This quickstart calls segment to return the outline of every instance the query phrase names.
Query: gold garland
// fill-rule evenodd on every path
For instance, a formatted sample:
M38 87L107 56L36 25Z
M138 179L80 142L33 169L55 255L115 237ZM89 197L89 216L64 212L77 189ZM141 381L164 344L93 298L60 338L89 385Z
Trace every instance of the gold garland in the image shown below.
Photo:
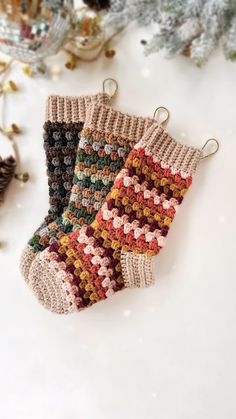
M0 127L0 134L5 138L10 141L12 148L13 154L4 159L0 155L0 203L2 203L4 198L4 193L9 185L12 179L15 178L25 183L29 178L29 174L26 172L21 173L16 173L17 168L19 168L20 161L18 149L17 145L14 139L15 135L22 133L20 129L14 122L8 127L4 127L3 120ZM14 61L12 59L7 63L0 60L0 75L2 75L2 78L0 82L0 96L4 104L5 95L8 93L17 91L17 87L14 81L10 80L5 83L4 80Z

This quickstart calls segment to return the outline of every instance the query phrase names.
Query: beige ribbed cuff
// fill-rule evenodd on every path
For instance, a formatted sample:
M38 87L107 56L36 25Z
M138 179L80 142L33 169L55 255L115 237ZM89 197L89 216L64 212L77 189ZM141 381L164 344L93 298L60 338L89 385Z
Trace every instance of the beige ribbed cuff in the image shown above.
M88 112L85 121L84 128L87 129L102 133L106 135L113 135L119 138L122 138L132 143L136 143L139 139L140 140L146 131L155 121L154 119L147 117L148 118L133 116L129 115L113 109L111 107L97 104L92 104L90 108L90 112Z
M123 253L121 256L122 275L124 280L125 287L130 288L143 288L148 287L154 284L154 280L152 272L152 267L153 257L149 257L143 254L136 254L129 252L131 253Z
M161 126L156 123L154 123L145 133L141 140L134 148L143 147L155 156L160 161L168 167L177 172L182 172L186 175L192 175L195 171L200 159L202 154L201 150L187 145L182 144L177 141L170 136Z
M84 122L86 116L87 110L91 103L108 104L110 100L109 94L103 93L98 93L98 94L87 96L72 97L62 96L53 95L48 97L46 105L46 121L55 122L60 122L73 123Z

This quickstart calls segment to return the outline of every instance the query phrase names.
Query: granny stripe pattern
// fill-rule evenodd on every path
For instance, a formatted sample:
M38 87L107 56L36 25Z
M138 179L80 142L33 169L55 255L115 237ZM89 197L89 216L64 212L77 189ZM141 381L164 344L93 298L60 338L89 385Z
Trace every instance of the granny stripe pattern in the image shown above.
M41 241L39 232L55 219L57 219L67 207L71 191L76 155L80 133L82 129L88 107L92 102L105 104L109 102L110 98L106 93L99 93L91 96L69 97L51 96L47 99L46 108L46 121L44 125L44 147L45 151L49 190L49 209L43 223L36 231L30 240L21 257L20 265L21 271L26 280L28 276L29 268L34 257L34 253L44 249L43 242Z
M154 121L154 119L130 116L114 110L108 106L100 105L95 105L91 107L85 122L85 126L80 135L78 145L76 161L71 191L68 205L62 215L53 222L39 229L30 242L36 251L44 249L65 234L74 230L79 230L83 224L91 224L110 190L119 171L124 165L125 160L132 146L141 138L145 131Z
M172 138L160 127L154 122L146 132L142 139L129 154L124 167L116 177L115 182L102 207L91 225L84 225L80 231L75 231L63 236L57 241L51 244L49 248L39 254L32 265L30 273L30 285L38 300L46 307L52 311L59 313L65 313L82 310L126 287L138 287L151 285L154 281L151 270L152 256L157 255L165 244L170 225L192 181L192 176L195 171L201 156L201 151L195 148L183 145Z

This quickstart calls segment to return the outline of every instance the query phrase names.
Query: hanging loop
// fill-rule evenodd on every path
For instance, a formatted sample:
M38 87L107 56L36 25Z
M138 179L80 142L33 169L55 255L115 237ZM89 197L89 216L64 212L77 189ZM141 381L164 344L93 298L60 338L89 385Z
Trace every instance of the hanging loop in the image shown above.
M116 80L112 78L108 78L103 81L103 92L108 94L110 97L111 100L117 93L118 91L118 84ZM109 92L112 88L112 93L107 93L106 88L107 85Z
M170 113L168 109L167 108L163 106L160 106L156 108L153 115L153 119L156 119L159 124L163 126L165 126L168 122L170 117ZM162 122L161 119L159 123L158 113L159 114L163 113L164 111L165 117Z
M210 156L215 154L215 152L216 154L219 148L219 143L215 138L211 138L207 140L203 146L201 150L203 152L205 148L206 148L208 144L212 142L213 144L214 142L215 149L214 149L207 154L204 155L202 152L202 156L201 159L204 159L210 157Z

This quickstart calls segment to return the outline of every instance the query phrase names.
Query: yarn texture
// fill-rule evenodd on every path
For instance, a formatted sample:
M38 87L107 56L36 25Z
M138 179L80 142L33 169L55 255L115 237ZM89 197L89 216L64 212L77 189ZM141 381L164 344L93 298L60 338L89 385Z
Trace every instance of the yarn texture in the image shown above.
M201 151L195 148L180 144L170 136L156 123L151 123L139 142L133 148L126 159L125 165L117 175L113 186L106 198L104 203L91 224L84 224L80 230L75 230L62 236L36 257L30 269L29 283L37 299L49 310L59 313L67 313L75 311L79 311L111 296L119 290L132 287L144 287L152 285L154 281L151 269L152 259L164 247L170 226L187 191L192 182L192 176L201 157ZM116 130L119 125L113 124ZM105 127L104 119L100 119ZM127 124L130 128L130 134L132 124Z
M72 186L69 192L68 204L61 216L51 223L39 229L37 233L29 243L34 247L34 250L42 250L62 235L71 231L80 229L83 224L90 224L94 219L112 186L116 176L119 171L124 165L125 160L131 148L142 136L145 131L154 121L149 118L133 117L114 110L108 106L100 105L95 105L91 107L83 130L79 136L75 168L73 173Z
M87 110L91 103L95 102L100 103L109 103L110 97L105 93L99 93L91 96L69 97L51 96L47 99L46 108L46 121L44 125L44 133L43 133L49 191L49 206L48 213L40 226L29 241L21 256L20 267L23 276L27 281L30 266L37 252L42 250L49 244L49 237L42 238L39 232L44 231L51 222L60 219L61 215L68 205L73 179L76 155L80 133L83 127L84 122Z

